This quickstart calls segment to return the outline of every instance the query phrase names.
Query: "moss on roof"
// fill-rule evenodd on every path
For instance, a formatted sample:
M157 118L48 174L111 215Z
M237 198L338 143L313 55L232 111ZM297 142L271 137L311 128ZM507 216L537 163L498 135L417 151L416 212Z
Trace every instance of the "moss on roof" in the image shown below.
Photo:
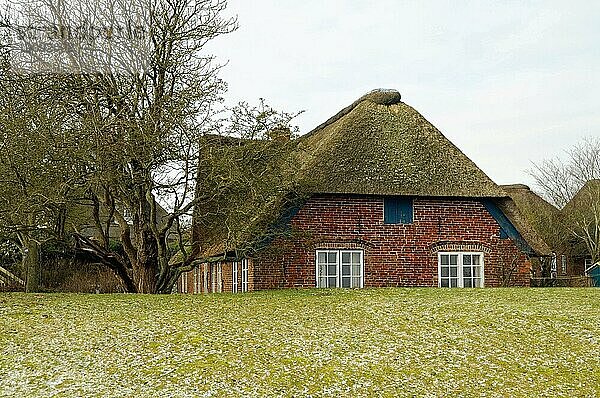
M387 102L389 95L379 95L376 102L368 95L361 101L343 110L343 114L320 128L301 138L299 158L301 180L312 192L393 195L473 197L501 197L506 195L498 186L440 132L413 108L399 101L399 95Z

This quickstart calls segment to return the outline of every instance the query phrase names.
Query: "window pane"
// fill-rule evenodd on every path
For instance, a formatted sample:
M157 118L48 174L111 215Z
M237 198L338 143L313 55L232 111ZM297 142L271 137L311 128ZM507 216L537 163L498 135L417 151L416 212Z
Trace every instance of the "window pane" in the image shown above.
M440 255L441 265L449 265L449 255Z
M450 267L450 276L453 277L457 277L458 275L458 267Z
M350 263L351 255L351 253L347 252L343 252L342 255L342 263Z
M329 277L328 280L328 287L333 288L337 287L336 286L336 277Z
M464 278L463 284L464 282L464 287L467 288L473 287L472 284L472 280L469 278L465 279Z
M322 288L327 287L327 279L325 278L319 278L319 282L318 287Z
M449 268L447 267L442 267L441 270L441 276L444 277L448 277L449 275Z
M463 265L471 265L471 255L463 255Z
M357 264L352 266L352 274L355 276L357 276L361 274L360 269L360 264Z
M326 276L326 266L325 264L321 264L320 266L319 264L319 276Z
M476 265L480 265L480 257L482 256L478 255L474 255L472 256L473 258L473 264Z
M328 276L333 276L337 275L337 265L328 265Z
M351 278L349 277L343 277L341 280L342 286L340 287L345 288L350 288L351 286Z
M329 252L328 255L328 262L331 263L336 263L337 261L337 252Z
M480 277L481 275L481 267L473 267L473 276L476 277Z
M355 288L359 288L360 286L360 277L353 277L352 280L352 287Z
M441 287L449 287L449 280L444 278L445 279L441 279Z
M458 279L456 278L451 278L450 281L450 286L453 287L457 287L458 285Z
M324 252L319 252L318 255L318 263L324 263L326 262L327 254Z
M349 276L351 271L351 266L347 264L343 264L342 267L342 275L347 276Z
M470 277L471 275L471 267L464 267L463 270L463 277Z
M473 287L482 287L482 283L481 278L474 278L473 281Z
M450 265L457 265L458 255L450 255Z
M352 255L352 263L355 264L360 264L360 252L353 252Z

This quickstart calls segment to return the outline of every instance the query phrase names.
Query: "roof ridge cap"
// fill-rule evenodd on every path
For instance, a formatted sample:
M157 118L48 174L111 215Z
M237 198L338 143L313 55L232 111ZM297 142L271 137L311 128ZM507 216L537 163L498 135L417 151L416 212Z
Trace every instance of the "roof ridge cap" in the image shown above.
M301 137L307 137L318 131L319 131L336 122L351 112L360 104L365 101L372 102L376 104L389 106L390 105L396 104L401 102L401 94L396 89L386 89L381 88L372 90L358 98L351 105L347 106L325 121Z

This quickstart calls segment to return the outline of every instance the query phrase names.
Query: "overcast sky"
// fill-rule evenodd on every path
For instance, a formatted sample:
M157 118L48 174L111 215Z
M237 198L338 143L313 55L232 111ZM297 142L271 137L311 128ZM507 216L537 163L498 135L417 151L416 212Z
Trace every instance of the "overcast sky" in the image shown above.
M417 109L497 183L533 183L526 172L533 162L556 156L583 137L600 136L600 2L502 1L444 1L230 0L228 13L238 15L240 29L214 41L208 49L223 62L229 62L221 75L229 84L228 102L243 100L256 104L261 96L277 108L288 111L306 110L295 122L306 133L372 88L394 88L401 92L403 101Z

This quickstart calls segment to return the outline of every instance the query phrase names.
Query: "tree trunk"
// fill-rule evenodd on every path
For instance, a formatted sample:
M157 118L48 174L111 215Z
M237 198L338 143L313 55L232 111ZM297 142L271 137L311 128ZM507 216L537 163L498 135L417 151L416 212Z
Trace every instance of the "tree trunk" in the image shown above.
M137 261L133 262L133 279L137 288L138 293L154 294L157 293L157 281L159 266L156 241L150 232L141 233L141 243L139 248Z
M25 291L28 293L40 291L41 268L40 263L40 247L39 243L33 240L27 240L24 248L23 259L23 263L26 276L26 282Z
M138 293L151 294L156 293L156 262L154 262L154 266L152 266L151 262L146 262L144 263L135 264L133 268L133 273L134 279Z

